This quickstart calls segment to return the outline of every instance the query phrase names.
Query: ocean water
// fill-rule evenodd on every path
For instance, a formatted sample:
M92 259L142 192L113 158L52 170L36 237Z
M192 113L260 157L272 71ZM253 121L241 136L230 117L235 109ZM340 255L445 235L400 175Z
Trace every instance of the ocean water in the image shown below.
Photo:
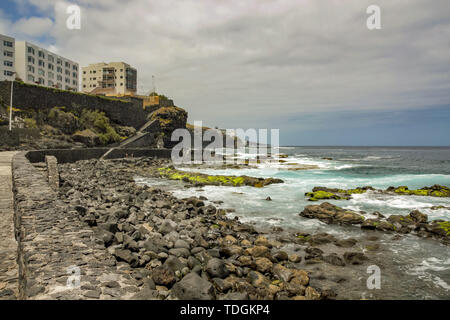
M283 164L266 163L260 164L256 168L240 169L186 169L210 174L245 175L268 178L273 177L283 179L285 183L269 185L263 188L241 187L206 186L201 188L173 188L174 195L181 197L205 195L210 201L223 201L222 208L231 208L236 211L229 216L238 215L242 221L265 227L270 226L280 226L286 229L300 231L327 232L340 237L361 237L364 233L358 228L345 228L327 225L321 222L298 216L305 206L311 204L304 195L316 186L351 188L366 186L385 189L390 186L407 186L412 189L438 184L450 186L450 148L406 147L280 147L280 153L288 155ZM410 235L396 241L387 236L382 236L381 240L392 260L391 269L396 268L398 272L392 280L402 279L403 285L389 288L383 297L398 298L450 298L450 249L436 241L423 239ZM431 210L430 207L439 205L450 207L450 198L442 198L415 196L383 195L368 192L360 195L354 195L350 201L343 200L327 201L342 207L363 212L366 217L371 217L376 210L386 216L393 214L407 214L416 208L428 215L430 220L437 219L450 220L450 209ZM316 165L317 169L292 171L288 169L304 165ZM150 184L162 182L138 180ZM265 200L269 195L273 201Z

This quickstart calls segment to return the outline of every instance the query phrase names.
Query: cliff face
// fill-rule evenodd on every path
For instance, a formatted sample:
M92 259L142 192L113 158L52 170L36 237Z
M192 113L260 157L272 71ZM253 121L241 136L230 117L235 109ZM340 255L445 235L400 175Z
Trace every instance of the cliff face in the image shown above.
M164 107L160 108L154 112L149 120L157 120L159 125L159 130L161 134L166 148L170 148L174 146L177 142L172 142L171 139L172 132L176 129L181 128L186 128L186 125L188 114L184 109L174 106L170 107Z

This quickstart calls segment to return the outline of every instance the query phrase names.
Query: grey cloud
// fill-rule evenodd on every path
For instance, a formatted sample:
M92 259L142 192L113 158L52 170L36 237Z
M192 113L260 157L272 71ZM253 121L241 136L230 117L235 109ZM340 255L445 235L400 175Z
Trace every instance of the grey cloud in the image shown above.
M367 16L366 9L374 1L362 0L334 1L315 0L253 1L209 1L203 0L173 1L153 1L135 0L126 2L105 0L97 1L79 0L82 11L82 30L70 31L65 28L65 13L60 10L54 13L55 22L51 32L60 53L78 61L83 65L99 61L124 60L138 68L138 80L144 93L151 89L151 76L156 74L158 90L173 97L178 105L189 110L191 120L204 120L205 124L231 127L245 118L252 126L267 125L267 119L283 119L308 112L329 112L346 110L397 109L420 108L447 103L450 99L450 3L446 0L396 0L376 0L382 11L382 30L370 32L365 26ZM42 6L42 10L49 10L47 0ZM38 6L39 1L29 0Z

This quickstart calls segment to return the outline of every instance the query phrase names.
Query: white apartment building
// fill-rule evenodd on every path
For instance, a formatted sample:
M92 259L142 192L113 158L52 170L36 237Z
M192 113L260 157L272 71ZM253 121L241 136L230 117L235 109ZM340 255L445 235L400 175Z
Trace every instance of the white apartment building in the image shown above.
M14 38L3 35L0 34L0 51L1 49L0 56L0 81L8 80L10 81L15 79L14 73L15 69L15 40Z
M57 88L67 90L78 91L79 85L79 67L78 63L58 55L28 42L24 41L16 41L15 46L15 68L17 76L27 83L38 84L44 86Z
M111 95L115 96L116 95L122 96L123 95L135 95L137 88L137 70L124 62L114 62L106 63L102 62L102 63L91 64L82 68L82 91L88 93Z

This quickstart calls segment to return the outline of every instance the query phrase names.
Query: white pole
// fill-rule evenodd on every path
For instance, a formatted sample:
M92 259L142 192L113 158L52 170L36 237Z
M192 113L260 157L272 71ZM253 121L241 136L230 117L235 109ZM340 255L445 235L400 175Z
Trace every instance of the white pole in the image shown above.
M9 121L9 131L12 131L12 116L13 100L13 88L14 80L12 80L11 83L11 91L10 104Z

